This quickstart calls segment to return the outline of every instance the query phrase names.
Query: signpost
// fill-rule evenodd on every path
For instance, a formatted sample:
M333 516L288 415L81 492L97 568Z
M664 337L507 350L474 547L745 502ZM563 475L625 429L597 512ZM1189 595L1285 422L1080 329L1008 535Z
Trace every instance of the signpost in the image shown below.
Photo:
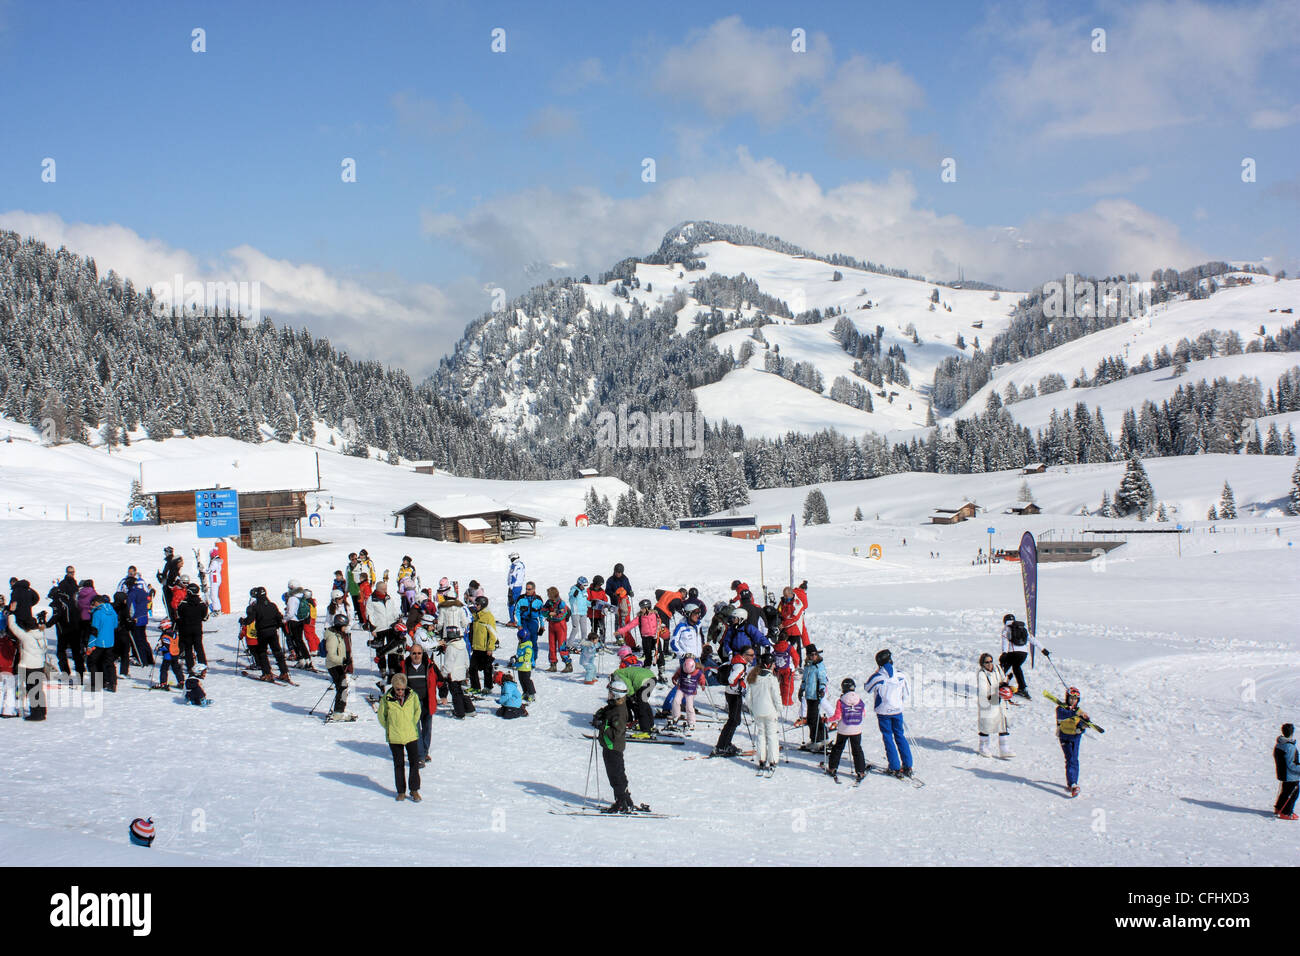
M1181 557L1181 535L1183 528L1182 524L1180 523L1176 525L1176 531L1178 534L1177 542L1178 550L1178 556Z
M221 538L229 536L238 536L240 532L238 494L235 489L210 489L195 492L197 534L198 538Z
M992 547L992 536L995 532L995 528L991 526L986 529L989 537L988 554L989 575L991 575L992 571L993 556Z
M765 550L765 544L761 542L755 547L760 557L760 585L766 604L766 596L767 594L765 585L763 559L763 554Z

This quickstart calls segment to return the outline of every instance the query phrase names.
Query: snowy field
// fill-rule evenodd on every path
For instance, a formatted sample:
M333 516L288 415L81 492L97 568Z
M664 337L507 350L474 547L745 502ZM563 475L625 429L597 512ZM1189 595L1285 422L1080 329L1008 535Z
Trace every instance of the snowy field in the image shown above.
M459 856L478 864L767 863L1125 865L1294 864L1300 830L1273 820L1272 744L1280 723L1300 717L1300 653L1294 629L1300 522L1279 515L1294 458L1208 456L1194 461L1146 463L1157 495L1194 513L1230 478L1244 519L1182 537L1138 536L1100 563L1040 567L1039 636L1106 734L1084 739L1080 799L1066 798L1051 706L1040 693L1062 687L1044 660L1029 676L1033 700L1011 711L1013 760L977 758L974 703L964 696L979 653L996 646L1003 612L1024 613L1018 564L971 565L992 523L997 547L1012 547L1023 530L1064 532L1084 522L1067 514L1118 484L1120 465L1056 470L1029 480L1043 506L1060 512L1022 520L993 512L1013 502L1020 475L909 476L825 486L833 524L799 531L795 576L809 579L811 634L825 651L832 688L848 675L863 683L876 650L887 645L920 692L907 717L921 789L875 774L855 788L830 782L790 729L788 759L771 780L755 777L752 760L702 760L717 732L706 723L684 747L629 744L627 762L633 797L675 819L593 819L550 812L589 793L587 723L604 692L572 675L536 673L539 697L527 720L500 721L486 708L462 723L439 711L420 805L393 802L391 761L374 715L357 692L349 703L357 722L326 725L306 713L328 685L325 676L294 672L300 686L264 686L234 671L235 618L223 615L208 625L210 709L187 708L174 696L143 691L145 676L136 668L115 695L65 695L44 723L0 722L8 778L0 811L0 855L52 864L376 864L388 861L396 837L412 858L435 864ZM231 592L238 599L259 583L277 596L292 575L322 594L349 551L367 547L381 572L410 553L426 585L443 576L484 581L499 612L509 550L520 549L536 583L563 587L624 561L637 594L686 583L717 601L735 576L759 585L760 569L753 542L651 530L543 526L540 538L511 545L454 545L401 537L385 514L419 496L417 479L437 489L496 495L554 518L570 513L581 482L490 484L430 477L322 452L322 480L336 507L312 534L327 544L281 552L231 552ZM198 545L193 526L145 527L138 546L115 521L0 520L2 574L28 577L42 595L67 563L107 587L133 562L150 577L167 543L188 559ZM132 473L83 448L105 464L61 475L59 494L122 502ZM921 524L932 508L972 495L992 513L950 528ZM753 509L765 522L801 511L805 489L755 493ZM0 468L0 497L34 484L24 473L64 450L35 448L22 466ZM216 454L217 440L133 444L132 455ZM789 556L783 536L769 540L762 574L768 586L785 583ZM152 815L160 836L149 854L125 846L128 823ZM863 736L868 761L883 759L879 736ZM874 542L885 548L879 562L856 556ZM374 673L359 660L361 684ZM859 504L868 520L848 520Z

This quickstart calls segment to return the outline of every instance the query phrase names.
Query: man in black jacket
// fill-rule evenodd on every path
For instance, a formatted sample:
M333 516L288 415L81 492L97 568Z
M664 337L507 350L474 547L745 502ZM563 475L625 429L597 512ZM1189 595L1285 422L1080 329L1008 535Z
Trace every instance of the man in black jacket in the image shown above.
M253 649L262 674L259 679L268 682L277 680L290 681L286 659L279 640L279 633L283 625L283 617L278 607L268 599L264 587L255 587L249 593L253 599L240 622L243 626L251 623L255 626L257 642ZM280 670L279 678L273 676L268 657L268 649L273 652Z
M51 616L56 629L56 658L61 672L71 675L72 669L67 659L70 654L80 682L84 682L85 662L80 633L80 620L76 601L79 588L75 573L75 567L67 566L65 577L50 590L47 596L51 609Z
M169 620L176 624L175 614L172 608L170 597L180 575L183 563L183 559L175 555L172 547L168 546L164 548L164 564L162 570L156 576L161 586L160 590L164 600L164 604Z
M209 618L209 610L207 602L202 599L200 587L196 582L188 585L186 597L179 604L176 611L178 633L181 650L184 656L187 675L192 675L196 652L199 663L207 664L203 643L203 622ZM260 625L257 631L260 639L261 631Z

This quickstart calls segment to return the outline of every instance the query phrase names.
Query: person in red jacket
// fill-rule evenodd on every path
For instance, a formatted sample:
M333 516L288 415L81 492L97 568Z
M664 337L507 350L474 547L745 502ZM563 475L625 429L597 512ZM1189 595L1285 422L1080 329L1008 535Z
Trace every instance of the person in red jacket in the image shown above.
M790 641L792 650L795 656L795 667L799 666L800 651L810 643L808 632L803 616L807 608L806 580L796 588L785 587L778 608L781 619L781 629Z
M605 581L602 575L596 575L592 580L587 592L588 602L588 614L591 621L591 632L594 640L599 644L603 644L605 640L605 629L606 609L609 605L609 598L604 588Z

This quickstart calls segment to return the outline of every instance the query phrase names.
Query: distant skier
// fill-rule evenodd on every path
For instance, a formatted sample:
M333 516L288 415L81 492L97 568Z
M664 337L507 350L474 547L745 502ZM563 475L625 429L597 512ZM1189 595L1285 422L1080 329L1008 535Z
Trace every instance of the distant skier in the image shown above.
M1273 754L1280 787L1274 810L1275 814L1279 819L1293 821L1298 819L1295 810L1297 795L1300 790L1300 755L1297 751L1294 724L1286 723L1281 726L1281 735L1277 738Z
M507 591L508 597L507 606L510 616L507 626L518 627L518 622L515 618L516 606L524 590L526 574L525 566L518 552L511 552L509 556L510 564L507 577Z
M1010 688L1003 669L995 664L992 653L985 652L980 655L978 668L975 679L976 695L978 706L978 754L983 757L993 757L990 735L997 733L999 742L999 757L1008 758L1014 755L1010 748L1006 701L1010 694Z
M886 648L876 654L877 671L869 678L864 688L865 692L874 697L874 709L883 740L889 764L888 772L896 776L911 777L913 760L904 725L903 708L910 698L910 689L904 675L895 672L891 652Z
M780 686L774 671L773 656L766 651L760 659L758 667L750 677L750 709L754 722L754 733L758 770L773 773L779 761L780 747L779 719L782 705Z
M831 747L827 764L827 772L833 779L837 779L837 770L845 745L850 744L856 779L860 782L867 772L867 766L861 744L861 734L865 716L866 704L856 691L856 685L852 678L845 678L841 684L841 695L829 720L836 730L836 738Z
M1081 698L1079 690L1071 686L1067 691L1064 704L1056 706L1057 734L1064 757L1066 776L1066 788L1072 797L1077 796L1081 790L1078 785L1079 771L1079 753L1082 737L1087 728L1088 714L1080 710Z
M1028 686L1021 668L1033 647L1043 651L1045 657L1050 657L1046 650L1029 631L1024 622L1016 620L1014 614L1009 613L1004 616L1004 627L1002 633L1002 652L998 663L1004 672L1013 672L1017 683L1016 695L1029 699Z

